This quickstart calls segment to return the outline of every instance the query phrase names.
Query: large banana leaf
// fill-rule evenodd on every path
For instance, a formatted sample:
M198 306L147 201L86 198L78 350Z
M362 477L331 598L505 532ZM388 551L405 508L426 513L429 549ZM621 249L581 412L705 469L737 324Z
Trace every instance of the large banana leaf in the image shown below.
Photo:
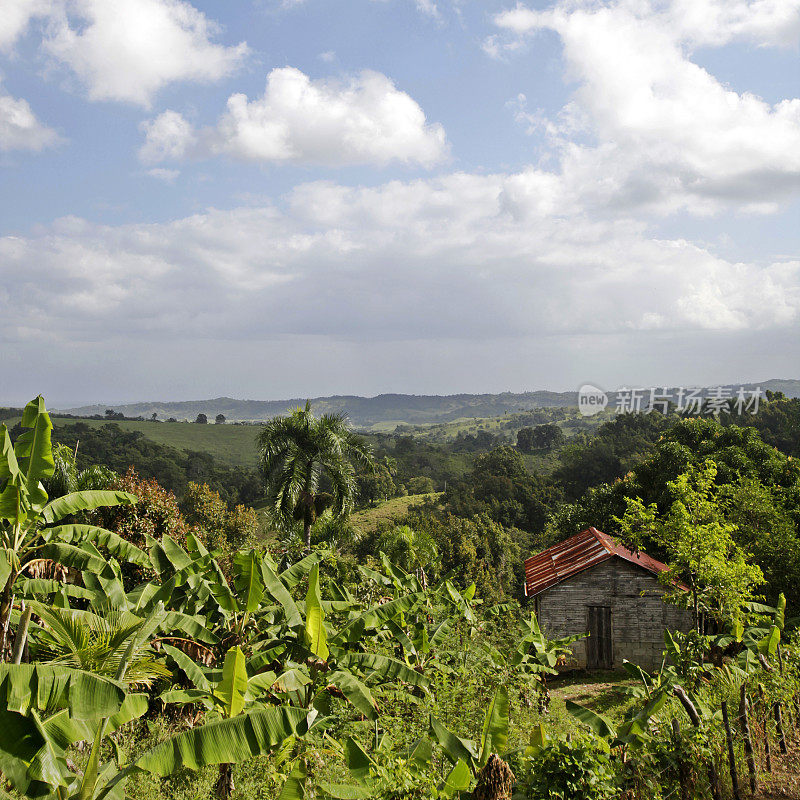
M360 640L365 630L373 630L381 628L387 621L407 612L421 603L424 599L424 593L418 592L409 594L369 609L356 617L345 625L331 638L331 642L337 643L354 642Z
M19 596L26 599L33 598L47 597L58 592L65 592L67 596L82 599L95 599L95 593L84 587L70 584L65 584L59 581L50 579L34 579L26 578L15 581L15 592L18 592ZM3 583L0 575L0 586Z
M55 465L53 460L51 439L52 423L46 411L44 401L41 395L28 403L23 412L21 426L24 430L17 439L14 449L19 468L24 473L27 501L34 510L40 510L47 503L48 497L41 482L45 478L53 475Z
M349 771L357 781L362 781L369 775L373 762L367 753L355 739L348 737L344 742L344 746L345 760Z
M234 564L236 568L236 574L234 578L234 582L238 595L239 610L248 613L252 613L258 609L264 594L264 586L260 566L260 558L254 549L249 551L239 551L234 558Z
M185 673L194 686L203 691L210 692L212 688L202 668L197 664L187 655L182 651L177 648L167 644L162 644L164 651L171 656L180 669Z
M209 556L205 559L209 567L204 576L209 588L220 608L229 614L235 614L239 609L237 601L217 561Z
M206 621L201 615L190 616L179 611L167 611L159 628L162 633L182 633L199 642L207 644L215 644L220 640L206 626Z
M303 626L303 619L298 608L285 585L276 574L266 559L262 559L261 563L262 579L267 592L283 609L286 619L286 624L291 628L299 628Z
M30 709L44 712L68 708L72 717L78 720L92 720L113 715L119 710L125 698L124 684L94 674L57 665L41 664L0 664L0 709L26 715Z
M91 541L106 549L113 557L144 567L150 567L150 561L146 553L114 532L93 525L73 524L68 524L47 529L45 532L49 540L57 539L68 544L78 544L84 541Z
M305 641L310 651L321 661L327 661L329 654L327 643L327 634L324 622L324 612L322 606L319 582L319 564L315 564L311 570L309 577L309 585L306 597Z
M135 495L127 492L112 490L87 490L68 494L53 500L45 506L41 513L45 523L52 524L69 515L80 511L119 505L133 505L139 500Z
M368 687L352 674L353 673L338 670L331 673L328 677L328 681L339 689L351 704L368 719L373 720L378 718L377 704Z
M222 680L216 688L214 694L222 704L225 717L233 717L239 714L243 710L245 703L244 695L247 691L248 682L244 654L239 647L235 646L226 652L222 673Z
M485 717L482 730L480 764L484 766L492 752L501 755L505 752L509 725L509 702L507 690L504 686L498 686L495 692Z
M303 709L280 706L246 713L227 719L197 727L172 737L141 756L131 767L137 770L144 771L160 777L171 775L183 767L196 770L208 765L224 763L239 763L258 755L267 754L291 735L305 735L307 712Z
M783 631L785 624L785 618L786 600L785 596L782 592L779 596L775 614L772 623L782 631Z
M430 718L430 732L435 739L442 747L445 754L452 764L456 765L461 758L474 768L478 763L480 754L474 742L457 736L444 727L434 716Z
M64 566L71 567L82 571L86 570L98 573L102 572L106 562L102 558L86 549L75 545L51 542L42 547L39 551L40 557L50 559Z
M611 722L605 717L568 699L566 702L566 708L569 713L577 719L586 725L598 736L604 739L615 739L617 735L616 731Z
M773 656L775 653L780 642L781 634L780 628L776 625L773 625L766 636L762 639L758 641L757 647L759 652L766 656Z
M367 680L390 681L399 680L417 686L427 688L429 681L425 676L398 660L386 656L370 653L349 653L338 659L337 664L340 669L351 669L356 668L370 673Z
M278 576L287 588L292 589L308 574L314 566L321 563L330 553L326 550L319 550L311 553L282 572Z
M15 524L21 522L26 513L23 501L24 483L24 476L19 467L8 431L4 423L0 428L0 485L6 483L0 496L0 519L6 519Z
M441 787L441 791L445 798L451 798L458 792L465 791L469 787L471 780L471 772L469 766L463 759L459 759L445 779L444 785Z
M55 788L68 785L72 776L66 761L66 749L74 742L92 735L90 730L80 722L71 719L66 709L45 720L33 710L25 716L11 712L0 712L0 771L17 791L29 798L50 796Z
M149 704L149 698L147 694L143 693L133 693L127 695L119 711L110 718L107 725L106 734L110 734L129 722L142 716L147 712Z

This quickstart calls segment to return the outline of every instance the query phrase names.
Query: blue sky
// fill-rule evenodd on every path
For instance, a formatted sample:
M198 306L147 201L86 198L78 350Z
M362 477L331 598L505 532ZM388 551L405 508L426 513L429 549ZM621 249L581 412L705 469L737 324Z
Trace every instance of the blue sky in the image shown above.
M796 0L562 0L553 4L446 0L239 0L225 4L179 0L6 0L0 15L0 353L4 376L0 402L20 402L41 391L51 405L226 395L263 398L340 393L493 391L575 387L733 382L798 376L800 299L800 2Z

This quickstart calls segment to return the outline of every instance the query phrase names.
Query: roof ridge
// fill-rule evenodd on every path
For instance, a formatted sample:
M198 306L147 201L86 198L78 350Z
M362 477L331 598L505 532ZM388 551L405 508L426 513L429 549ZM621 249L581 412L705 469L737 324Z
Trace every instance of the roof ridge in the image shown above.
M613 542L612 538L603 532L600 531L593 526L589 526L589 530L597 541L611 554L615 554L617 549L617 545L614 541L614 546L610 547L604 539L609 539Z

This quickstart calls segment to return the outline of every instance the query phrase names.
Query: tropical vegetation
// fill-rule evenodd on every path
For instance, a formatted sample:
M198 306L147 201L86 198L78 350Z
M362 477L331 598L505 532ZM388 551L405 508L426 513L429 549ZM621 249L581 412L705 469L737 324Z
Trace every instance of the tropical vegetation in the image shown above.
M261 509L248 507L200 482L188 481L178 497L125 465L81 462L82 443L57 442L42 397L30 402L12 431L0 426L0 584L3 588L0 690L0 791L9 797L96 800L103 798L405 798L668 798L757 796L775 783L790 793L800 725L800 647L793 612L797 590L798 472L791 456L762 441L758 425L734 426L727 420L619 417L584 443L542 431L471 454L467 469L449 478L447 490L364 532L352 521L352 508L379 504L370 475L408 485L419 458L433 445L359 438L341 416L315 418L307 406L254 431L262 448ZM668 600L691 608L697 624L691 632L666 631L662 667L650 673L626 661L624 673L573 689L572 638L553 639L519 598L521 560L548 540L577 530L588 521L665 558L670 568L663 578ZM791 446L785 397L768 402L764 431ZM579 452L613 452L596 473ZM608 686L605 705L585 687ZM787 548L784 563L771 563L777 548Z

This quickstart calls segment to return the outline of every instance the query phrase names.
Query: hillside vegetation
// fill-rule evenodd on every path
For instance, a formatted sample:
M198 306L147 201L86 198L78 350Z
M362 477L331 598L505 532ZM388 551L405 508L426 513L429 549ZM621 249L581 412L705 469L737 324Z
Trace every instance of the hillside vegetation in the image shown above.
M577 407L577 392L530 391L521 393L434 395L383 394L375 397L339 396L311 398L311 405L315 414L346 413L355 427L365 430L379 425L381 430L401 424L431 424L472 417L492 417L542 408ZM154 412L161 419L174 418L191 421L200 413L206 414L210 420L221 412L229 421L262 421L304 405L306 398L270 401L244 400L222 397L207 400L172 402L141 402L115 406L115 410L129 417L150 417ZM745 384L744 389L753 390L758 385L761 389L781 392L788 397L800 397L800 381L773 379L757 384ZM104 415L107 406L98 404L66 410L80 416ZM614 408L616 393L609 392L609 406ZM726 387L735 393L739 385Z
M309 406L266 426L215 426L258 433L264 471L220 463L210 454L156 443L142 431L181 426L193 436L207 425L140 422L135 430L110 421L51 420L39 396L10 429L0 425L0 768L4 797L73 800L312 800L671 800L694 798L795 797L800 753L800 465L800 401L771 393L757 414L626 414L584 423L565 411L521 412L437 440L417 430L359 436L336 418L315 417ZM664 600L689 608L690 631L665 631L663 665L651 674L627 662L622 674L579 671L571 645L584 633L552 639L522 596L524 558L591 524L665 561Z

